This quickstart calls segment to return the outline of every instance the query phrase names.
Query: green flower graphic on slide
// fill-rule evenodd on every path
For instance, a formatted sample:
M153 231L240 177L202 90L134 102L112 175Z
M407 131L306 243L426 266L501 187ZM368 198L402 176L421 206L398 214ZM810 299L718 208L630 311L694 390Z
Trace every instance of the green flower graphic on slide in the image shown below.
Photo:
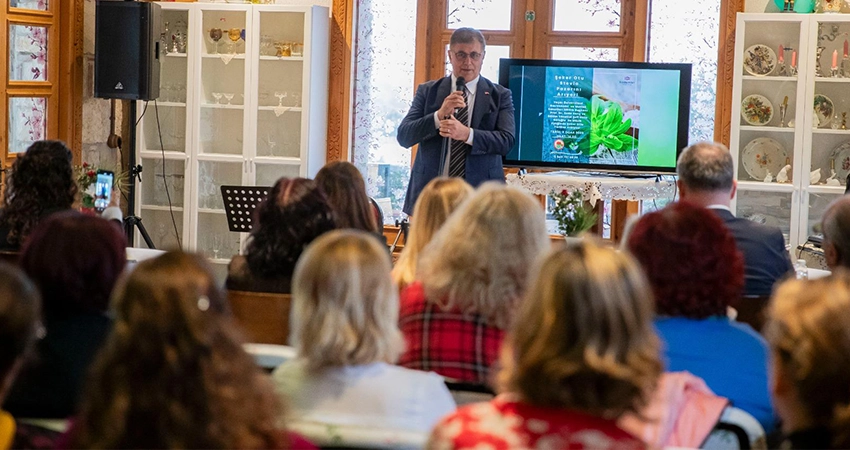
M593 156L597 154L601 145L613 151L624 152L637 148L638 140L626 133L631 126L631 119L623 120L623 112L621 106L616 102L605 100L598 95L593 95L589 105L590 133L584 136L583 141L589 141L587 146L580 145L586 156Z

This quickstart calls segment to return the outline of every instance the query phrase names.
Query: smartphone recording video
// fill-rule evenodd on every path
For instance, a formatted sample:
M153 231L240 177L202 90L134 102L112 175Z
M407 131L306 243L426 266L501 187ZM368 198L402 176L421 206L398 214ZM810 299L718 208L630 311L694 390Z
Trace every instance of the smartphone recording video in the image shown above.
M112 171L98 170L97 174L95 190L94 203L95 211L102 212L107 208L111 201L111 196L114 177L114 173Z

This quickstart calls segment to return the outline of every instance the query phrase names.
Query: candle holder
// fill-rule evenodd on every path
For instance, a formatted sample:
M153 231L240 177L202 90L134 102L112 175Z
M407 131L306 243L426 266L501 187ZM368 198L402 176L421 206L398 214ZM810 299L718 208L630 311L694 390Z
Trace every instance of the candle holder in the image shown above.
M839 72L837 67L832 67L830 71L830 77L836 78L839 77Z
M845 55L842 59L840 66L841 75L846 78L850 77L850 57L846 56Z
M789 75L792 76L796 76L797 74L797 67L795 66L790 66L789 71Z

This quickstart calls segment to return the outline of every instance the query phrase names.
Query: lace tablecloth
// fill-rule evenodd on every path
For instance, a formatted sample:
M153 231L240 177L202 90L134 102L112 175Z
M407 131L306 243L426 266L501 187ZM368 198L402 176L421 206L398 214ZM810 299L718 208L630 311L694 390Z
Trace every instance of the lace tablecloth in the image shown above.
M547 195L553 192L580 190L583 194L584 199L594 206L597 200L623 200L636 201L666 198L672 198L676 193L675 177L671 176L640 178L609 177L563 172L550 172L520 175L514 174L507 175L506 180L509 185L521 188L533 194L542 195Z

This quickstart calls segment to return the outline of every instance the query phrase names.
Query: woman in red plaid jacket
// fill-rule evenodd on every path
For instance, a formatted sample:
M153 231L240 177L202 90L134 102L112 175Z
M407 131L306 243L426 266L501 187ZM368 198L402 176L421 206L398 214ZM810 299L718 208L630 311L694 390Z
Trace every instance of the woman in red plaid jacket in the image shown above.
M401 294L400 327L406 339L406 349L398 364L413 369L431 371L459 381L484 384L488 381L489 368L497 359L503 337L525 288L527 276L536 261L550 245L540 204L529 195L517 189L494 183L482 186L452 215L421 255L417 272L418 281L406 287Z

